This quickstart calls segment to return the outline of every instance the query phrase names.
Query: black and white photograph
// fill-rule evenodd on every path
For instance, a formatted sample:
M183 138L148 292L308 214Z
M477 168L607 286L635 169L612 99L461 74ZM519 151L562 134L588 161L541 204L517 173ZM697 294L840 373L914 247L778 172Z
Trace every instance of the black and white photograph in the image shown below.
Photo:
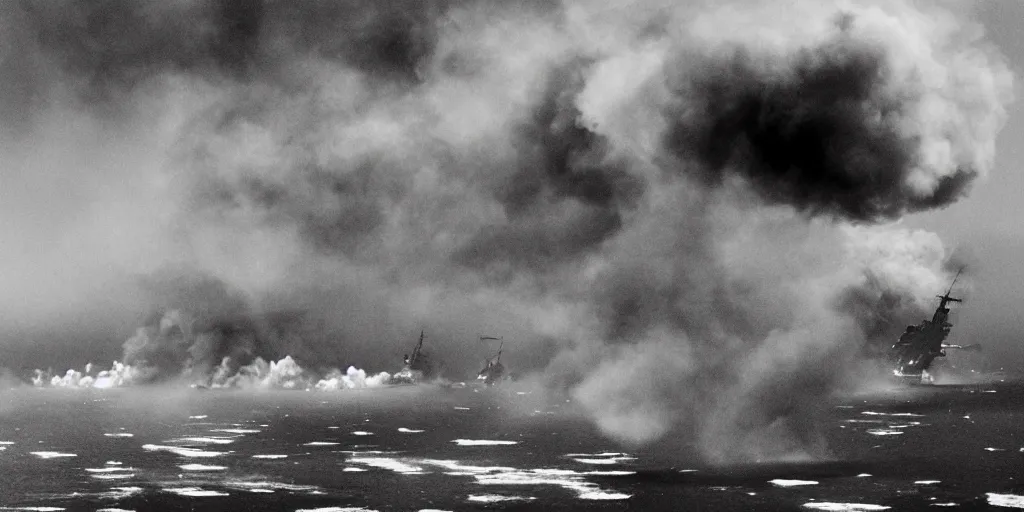
M0 0L0 510L48 512L247 511L330 512L583 511L911 511L1024 509L1024 38L1024 0Z

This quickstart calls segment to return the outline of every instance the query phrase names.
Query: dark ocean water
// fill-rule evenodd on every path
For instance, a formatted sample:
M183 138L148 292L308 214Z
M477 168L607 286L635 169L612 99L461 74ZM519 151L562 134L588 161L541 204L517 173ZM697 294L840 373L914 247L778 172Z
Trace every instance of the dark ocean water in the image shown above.
M835 460L814 463L762 464L715 468L700 464L676 439L639 449L626 449L604 437L568 403L547 403L515 388L482 390L416 387L318 392L16 389L0 392L0 506L10 509L39 510L484 510L875 510L1010 509L1024 506L1024 383L1012 382L955 386L920 386L846 398L831 405L825 433Z

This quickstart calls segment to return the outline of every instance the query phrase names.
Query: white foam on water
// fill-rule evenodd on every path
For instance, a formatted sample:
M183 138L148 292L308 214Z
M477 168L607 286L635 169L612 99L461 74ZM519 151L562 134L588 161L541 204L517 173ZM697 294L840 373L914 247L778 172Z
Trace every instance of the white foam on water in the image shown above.
M609 492L600 488L595 484L582 479L583 474L572 470L538 468L540 469L519 470L479 473L474 476L478 483L484 485L531 485L554 485L575 492L579 499L596 500L615 500L628 499L631 495Z
M816 485L820 482L816 481L805 480L785 479L774 479L769 482L775 485L782 487L798 486L807 485Z
M885 413L870 411L864 411L860 413L864 415L879 416L907 417L922 417L925 415L913 413Z
M103 468L85 468L85 471L92 473L109 473L130 471L135 469L128 467L105 467Z
M602 458L598 459L592 458L573 458L573 460L577 462L586 464L603 465L611 465L619 463L624 461L631 460L635 460L635 457L611 457L609 458Z
M314 441L314 442L305 443L304 446L331 446L341 444L337 442Z
M890 423L889 428L894 429L898 429L911 427L915 426L919 426L922 424L919 422L906 422L908 423L895 424L891 424Z
M99 498L118 500L127 498L143 492L143 489L139 487L112 487L111 490L98 494Z
M367 470L362 468L352 467L346 467L341 471L346 472L366 472Z
M185 437L177 438L166 441L166 442L171 443L198 445L223 444L229 444L234 442L237 438L232 437L196 436Z
M918 480L920 481L915 481L914 484L921 485L931 485L941 483L941 481L937 480Z
M890 509L892 507L872 504L846 503L816 502L803 504L803 507L818 510L844 512L860 512L884 510Z
M318 490L318 486L293 484L269 481L250 481L234 480L222 483L226 487L253 492L261 492L281 490L296 492L302 491L314 494L323 494Z
M859 477L870 477L873 475L866 473L862 473L855 476Z
M38 451L36 452L29 452L32 454L43 459L61 458L70 457L76 457L76 454L48 451Z
M204 419L208 417L207 415L193 415L188 417L190 418L188 419Z
M613 459L593 459L577 458L573 458L574 461L586 464L590 464L611 465L617 462Z
M420 510L416 512L451 512L453 511L449 511L440 509L420 509Z
M96 512L135 512L135 511L131 509L109 508L100 508L102 509L97 509Z
M17 443L10 441L0 441L0 445L13 445Z
M593 500L622 500L630 498L633 495L627 494L595 491L581 493L578 499Z
M284 454L259 454L255 455L252 455L252 458L263 459L280 459L288 457Z
M426 459L419 462L426 464L438 466L452 471L456 471L466 475L473 475L494 472L507 472L516 471L516 468L499 466L476 466L464 465L455 460L448 460Z
M186 464L178 466L182 469L186 471L220 471L225 470L228 468L225 466L205 465L201 464Z
M1009 494L986 493L987 498L987 502L991 505L1002 507L1024 509L1024 496Z
M983 390L984 393L995 393L998 391L994 390Z
M114 473L112 474L94 474L90 476L96 479L105 480L109 480L128 479L136 477L134 473Z
M421 433L425 431L426 430L418 430L403 427L396 429L399 431L397 432L408 433Z
M863 419L848 419L843 422L850 423L857 423L878 424L883 423L883 420Z
M944 503L934 503L929 506L948 507L954 507L959 505L958 503L954 502L948 502Z
M187 497L212 497L229 496L229 493L213 490L207 490L197 487L185 487L183 488L164 488L163 491L172 493Z
M121 465L124 463L117 461L109 461L105 462L105 465Z
M450 441L460 446L479 446L502 445L514 445L518 443L516 441L496 440L479 440L458 439Z
M985 447L987 448L983 448L987 451L993 452L998 451L1005 451L1005 449L999 448L989 447Z
M148 451L166 451L184 457L217 457L231 452L225 452L209 451L191 448L150 444L146 444L141 447Z
M873 435L879 436L900 435L904 433L903 431L895 430L873 429L875 430L868 430L867 433Z
M683 469L678 471L681 473L685 473L698 472L698 470L694 469Z
M508 501L513 501L534 500L534 497L513 496L493 495L468 495L467 501L475 502L492 503Z
M604 452L600 453L573 453L565 454L566 457L613 457L626 456L627 454L619 452Z
M297 509L296 512L377 512L376 510L359 507L318 507L320 508L306 509Z
M340 429L340 427L338 426L329 426L326 428L331 429Z
M456 410L469 410L471 409L467 407L463 407L455 406L456 407L452 407Z
M104 433L104 436L108 437L117 438L129 438L134 437L134 435L130 433L125 433L121 432L123 433Z
M32 511L41 512L54 512L66 510L65 508L59 507L35 506L30 506L26 507L0 507L0 510Z
M422 468L404 463L394 459L378 457L373 458L367 457L353 457L348 460L349 463L361 464L377 468L390 470L404 474L419 474L423 473Z
M372 432L362 431L355 431L351 434L358 436L367 436L374 435Z
M255 429L233 428L228 428L224 429L211 429L210 432L218 432L238 434L252 434L261 432L261 430Z
M582 473L586 475L607 476L617 476L632 475L637 473L634 471L612 470L606 471L591 471Z

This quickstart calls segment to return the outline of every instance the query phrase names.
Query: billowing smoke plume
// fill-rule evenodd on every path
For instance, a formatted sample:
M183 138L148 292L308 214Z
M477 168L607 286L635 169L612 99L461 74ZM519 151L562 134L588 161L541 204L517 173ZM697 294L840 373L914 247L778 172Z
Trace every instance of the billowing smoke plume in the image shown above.
M424 324L450 373L473 371L480 361L456 357L456 346L484 330L519 340L507 361L521 369L540 369L550 385L570 388L608 435L626 442L647 442L678 428L714 461L814 455L823 448L815 420L821 399L842 385L864 354L920 315L949 276L946 251L936 236L876 224L952 203L992 167L995 136L1004 120L1012 79L1001 57L980 39L980 32L942 9L888 1L686 2L546 1L524 2L446 1L298 3L255 1L79 3L66 6L18 5L5 15L4 48L26 48L4 56L21 86L5 88L4 106L29 134L47 130L54 112L70 112L103 138L137 133L153 156L132 177L134 218L122 226L149 248L114 254L114 267L145 275L168 264L211 279L225 292L209 305L198 299L178 300L182 318L164 313L125 344L125 358L145 381L192 372L217 380L281 378L307 382L291 365L329 352L362 365L389 365ZM297 310L310 319L279 331L254 319L276 310ZM100 207L87 232L103 237L122 220ZM174 297L176 278L154 294Z

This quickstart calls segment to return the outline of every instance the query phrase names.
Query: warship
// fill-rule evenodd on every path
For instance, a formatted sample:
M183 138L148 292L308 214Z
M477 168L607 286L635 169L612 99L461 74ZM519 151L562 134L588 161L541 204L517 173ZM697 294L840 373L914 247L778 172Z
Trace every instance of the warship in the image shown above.
M415 384L433 377L433 368L430 360L427 354L422 349L425 336L422 330L418 341L411 355L407 354L404 357L404 364L401 370L395 373L391 379L391 384Z
M503 337L479 336L480 341L495 340L500 341L498 351L495 357L487 359L485 363L485 367L478 373L477 380L482 381L485 386L492 386L504 376L505 369L500 361L503 345Z
M905 331L889 350L888 357L894 376L902 381L912 383L924 383L931 382L932 377L929 372L936 358L946 356L946 349L980 350L980 345L974 344L968 345L944 344L953 325L949 321L949 304L962 302L961 298L954 298L950 294L963 269L961 267L945 294L938 296L939 304L930 320L924 320L920 324L907 326Z

